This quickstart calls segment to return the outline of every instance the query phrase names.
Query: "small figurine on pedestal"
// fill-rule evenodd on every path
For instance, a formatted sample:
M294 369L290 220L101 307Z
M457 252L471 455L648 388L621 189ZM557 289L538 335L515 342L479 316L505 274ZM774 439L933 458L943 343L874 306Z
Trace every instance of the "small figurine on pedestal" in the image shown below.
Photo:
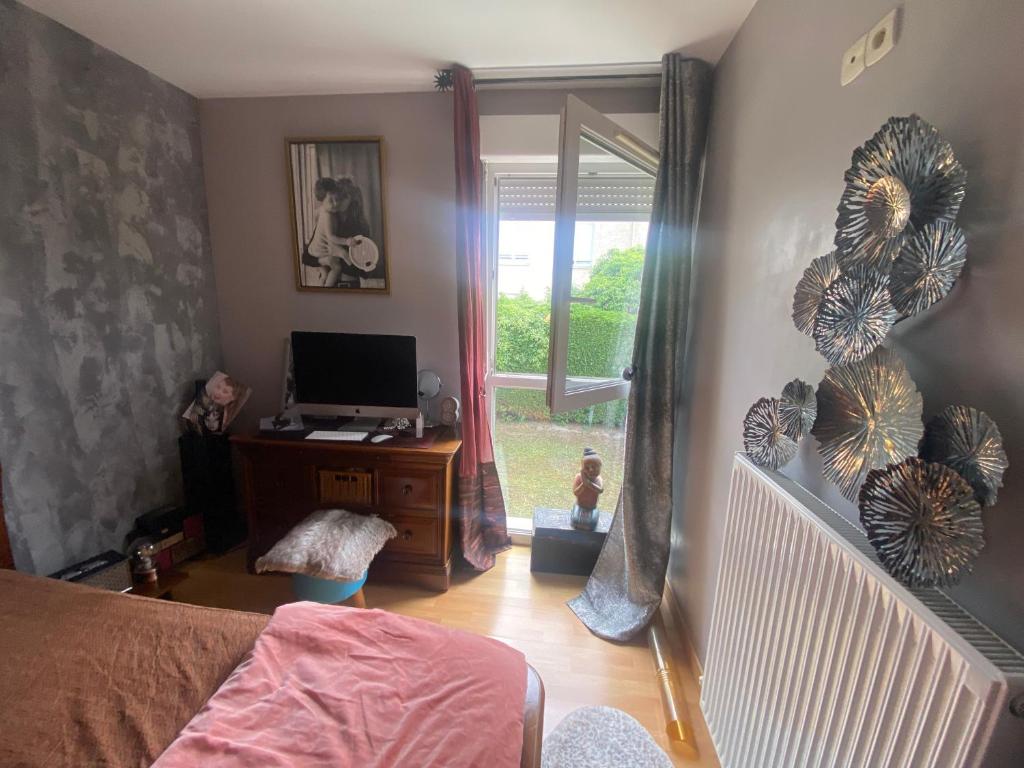
M582 465L573 482L573 492L577 500L571 512L570 519L571 525L578 530L592 531L596 529L599 518L597 507L599 496L603 491L603 481L599 474L603 465L600 457L592 448L586 447L583 452Z

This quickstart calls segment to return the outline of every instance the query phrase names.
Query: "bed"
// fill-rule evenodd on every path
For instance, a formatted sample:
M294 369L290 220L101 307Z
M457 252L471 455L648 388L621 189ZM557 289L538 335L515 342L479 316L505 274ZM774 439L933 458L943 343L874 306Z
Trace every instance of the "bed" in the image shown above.
M249 653L270 617L130 596L0 569L0 690L4 692L5 711L0 723L0 766L148 766L158 757ZM544 688L534 669L527 667L521 766L539 767Z

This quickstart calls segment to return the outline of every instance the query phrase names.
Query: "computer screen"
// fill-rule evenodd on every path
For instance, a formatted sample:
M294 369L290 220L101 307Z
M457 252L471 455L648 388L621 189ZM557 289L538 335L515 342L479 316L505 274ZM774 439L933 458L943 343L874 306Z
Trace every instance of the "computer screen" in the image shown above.
M380 408L417 408L417 379L416 338L411 336L308 332L295 331L290 336L297 403Z

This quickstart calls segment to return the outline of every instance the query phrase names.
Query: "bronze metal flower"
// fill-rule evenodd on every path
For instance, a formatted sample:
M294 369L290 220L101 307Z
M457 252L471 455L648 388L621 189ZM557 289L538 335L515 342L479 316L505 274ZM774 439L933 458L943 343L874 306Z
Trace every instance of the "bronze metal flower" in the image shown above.
M888 272L893 260L910 237L934 221L955 219L965 194L966 173L955 157L952 149L934 127L916 115L890 118L866 143L854 151L851 166L845 173L845 186L838 208L836 243L838 263L844 271L859 265L867 265Z
M825 291L840 274L834 251L814 259L805 270L796 287L794 295L792 317L797 329L808 336L812 335L820 301Z
M857 267L840 276L825 290L818 308L813 334L816 350L834 365L850 363L864 358L882 342L897 317L889 296L888 277L880 271L864 267Z
M990 507L997 502L997 493L1008 465L1001 434L995 422L984 412L962 405L946 407L925 425L924 437L921 443L920 457L928 461L942 463L959 473L973 488L977 502Z
M927 225L913 236L895 258L890 275L889 288L892 305L906 317L922 311L946 296L959 276L965 263L967 246L963 233L954 222L941 220Z
M924 430L921 420L922 398L902 361L894 351L879 347L862 361L829 368L817 389L817 417L811 432L817 440L826 478L838 486L846 499L855 500L858 488L869 470L915 455Z
M860 520L882 563L892 575L909 586L949 586L958 582L963 574L970 572L973 562L984 545L981 510L970 484L954 470L942 464L911 457L902 462L869 472L859 495Z
M797 449L796 441L785 432L781 422L779 406L779 400L775 398L760 398L748 411L743 422L743 441L746 452L756 464L775 470L793 458Z

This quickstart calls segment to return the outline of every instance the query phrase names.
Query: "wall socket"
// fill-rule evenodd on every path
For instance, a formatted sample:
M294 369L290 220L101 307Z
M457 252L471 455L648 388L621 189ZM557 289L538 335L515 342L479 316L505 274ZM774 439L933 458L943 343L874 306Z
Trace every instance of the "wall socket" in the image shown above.
M901 8L898 7L889 12L866 34L861 37L844 52L841 64L840 80L843 87L854 81L865 69L877 63L896 46L901 18Z
M887 14L867 35L865 58L865 65L869 67L877 63L895 47L896 39L898 9L894 9Z
M866 69L865 58L866 48L868 36L864 35L849 47L843 55L843 59L841 69L841 85L845 86L852 82Z

